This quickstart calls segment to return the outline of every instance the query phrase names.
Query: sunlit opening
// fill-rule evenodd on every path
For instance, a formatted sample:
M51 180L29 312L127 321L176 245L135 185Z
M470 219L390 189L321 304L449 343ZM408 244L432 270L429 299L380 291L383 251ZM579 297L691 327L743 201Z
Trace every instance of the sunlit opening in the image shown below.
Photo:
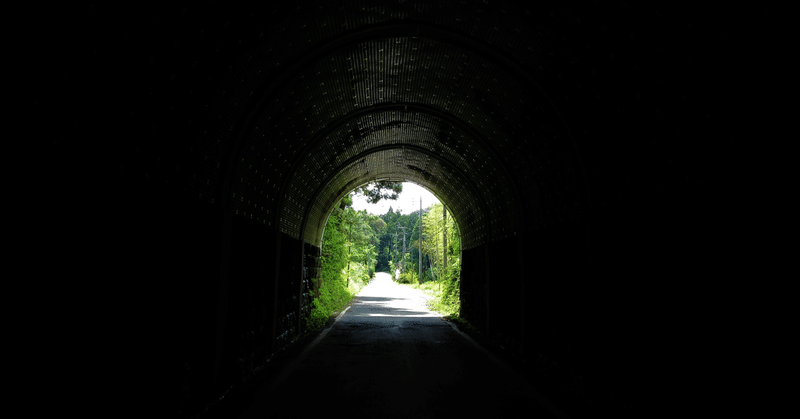
M372 185L366 185L368 190L359 188L343 198L333 209L327 221L321 247L321 273L313 287L313 306L309 322L311 328L325 323L331 315L340 310L373 279L380 276L413 289L422 290L428 297L428 307L441 315L458 315L460 310L461 237L458 226L449 210L428 189L410 182L402 182L402 191L398 193L400 184L395 183L379 191ZM387 306L392 312L373 316L430 316L422 313L403 312L403 307ZM370 203L368 196L396 196L396 199L379 198L377 203ZM385 304L402 305L404 300L400 299Z

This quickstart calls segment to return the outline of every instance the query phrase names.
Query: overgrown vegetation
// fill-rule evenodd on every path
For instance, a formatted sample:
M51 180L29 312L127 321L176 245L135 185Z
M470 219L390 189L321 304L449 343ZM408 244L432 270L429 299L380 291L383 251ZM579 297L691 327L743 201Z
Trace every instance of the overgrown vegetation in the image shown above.
M461 246L459 230L452 216L448 217L447 209L441 204L435 204L428 208L427 212L422 216L422 239L421 243L423 266L421 282L416 272L407 272L408 280L397 281L421 290L433 298L428 302L430 308L445 316L452 317L458 317L460 312L460 284ZM418 239L414 244L417 249L421 246Z
M379 216L368 214L364 211L355 211L352 207L352 198L348 196L344 198L334 210L327 221L322 244L322 267L320 277L314 285L312 308L305 325L309 331L318 330L324 326L330 315L343 309L349 302L369 281L375 274L377 236L382 233Z
M375 271L389 272L396 281L422 290L432 297L429 303L432 309L444 315L457 318L460 310L460 286L461 244L459 230L453 218L442 204L436 204L423 211L416 211L410 214L403 214L390 208L386 214L379 216L352 210L352 195L344 198L333 211L327 222L322 245L322 274L315 286L312 311L306 323L309 330L317 330L325 324L332 313L342 310L348 303L373 276ZM374 202L381 199L395 199L403 186L391 183L359 188L358 192L363 194Z

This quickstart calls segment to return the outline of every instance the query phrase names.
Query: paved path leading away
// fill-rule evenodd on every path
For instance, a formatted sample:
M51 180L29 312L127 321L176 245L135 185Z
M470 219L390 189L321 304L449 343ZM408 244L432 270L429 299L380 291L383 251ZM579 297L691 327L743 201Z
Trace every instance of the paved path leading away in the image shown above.
M253 402L239 418L326 418L340 416L358 418L427 418L458 417L493 418L548 418L556 416L540 403L541 399L532 387L513 372L505 368L425 306L424 293L394 283L388 274L377 274L371 284L363 289L351 306L329 330L325 331L272 385L264 385L257 393Z

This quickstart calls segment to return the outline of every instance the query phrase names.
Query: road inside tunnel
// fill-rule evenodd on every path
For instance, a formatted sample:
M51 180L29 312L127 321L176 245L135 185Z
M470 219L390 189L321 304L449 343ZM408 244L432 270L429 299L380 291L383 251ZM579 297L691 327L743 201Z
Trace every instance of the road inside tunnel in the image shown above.
M476 416L484 418L525 417L564 417L523 378L425 306L426 297L422 292L394 283L387 273L377 273L375 278L355 299L334 325L327 329L291 364L273 381L262 386L240 418L257 418L320 417L339 413L360 417L410 417L419 418Z

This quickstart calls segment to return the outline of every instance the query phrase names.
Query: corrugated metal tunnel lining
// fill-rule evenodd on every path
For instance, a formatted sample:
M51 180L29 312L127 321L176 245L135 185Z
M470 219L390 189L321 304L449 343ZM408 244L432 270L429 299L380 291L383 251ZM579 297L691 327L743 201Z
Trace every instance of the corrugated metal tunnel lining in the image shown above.
M741 133L751 104L742 81L759 79L740 58L758 55L763 43L739 25L770 16L768 8L744 7L721 20L719 8L623 2L564 2L315 0L290 2L203 2L127 7L97 4L45 15L35 11L17 67L26 72L24 110L34 116L22 123L34 152L22 156L22 174L11 180L37 199L29 210L43 234L30 236L47 250L29 249L52 270L35 278L60 278L66 272L80 281L57 281L53 316L69 332L85 325L86 359L76 363L78 376L95 364L116 378L93 380L111 393L131 396L119 405L191 418L254 374L301 334L324 258L318 242L329 210L347 190L375 179L410 180L424 184L448 204L464 235L460 283L461 315L491 340L520 356L564 405L609 404L586 416L624 417L627 405L642 417L674 403L672 377L684 383L693 362L713 374L691 348L713 347L713 309L730 270L739 272L730 218L738 186L729 183L724 152ZM701 394L708 381L699 379L690 393Z
M309 215L309 224L305 232L306 242L319 245L328 215L331 209L343 196L355 187L375 179L386 179L411 181L427 187L451 208L456 219L466 232L463 241L465 248L471 248L485 241L487 216L486 207L474 186L460 170L440 160L418 147L410 147L387 149L370 153L349 164L335 175L318 190Z
M456 127L440 118L424 113L418 109L411 111L402 109L409 106L390 106L398 110L377 108L375 112L357 116L342 124L320 140L293 172L288 192L293 197L287 200L281 214L284 228L288 230L305 211L302 202L316 203L309 220L320 219L320 211L326 214L330 208L318 208L317 202L328 198L327 194L337 195L346 184L351 189L359 184L352 184L353 179L370 180L387 177L414 181L429 187L451 206L475 207L486 204L508 209L504 225L491 226L501 234L510 234L511 225L518 221L514 191L509 186L509 181L497 167L486 147L467 136ZM317 244L321 238L309 229L305 236L306 242ZM477 208L462 212L478 215ZM477 235L485 237L487 233L482 227ZM481 163L473 169L463 169L477 162ZM473 240L467 239L464 246L473 246ZM380 157L374 157L373 152L380 152ZM342 174L349 173L352 179Z
M276 298L281 334L290 326L300 330L314 280L320 268L320 246L328 215L337 202L354 188L375 180L413 181L426 187L448 206L459 225L464 252L463 314L481 327L504 329L503 334L525 336L519 329L523 314L506 313L511 322L498 323L506 314L490 316L491 308L509 305L491 287L513 289L514 307L524 307L523 237L552 235L553 228L564 228L558 240L570 240L575 224L586 215L586 197L579 180L582 172L574 143L556 105L535 79L547 69L553 56L543 54L541 46L551 35L524 22L528 10L501 17L512 10L498 6L484 17L483 5L474 4L465 16L452 4L429 5L408 3L395 10L391 7L346 14L335 24L324 11L332 8L321 4L318 13L302 12L277 24L231 67L215 101L225 105L218 124L226 128L206 137L209 150L227 143L223 155L228 159L221 169L223 205L236 216L261 224L276 235L275 287L288 293ZM500 254L516 262L496 264Z
M342 185L360 186L353 179L395 178L413 180L402 173L412 165L428 176L414 180L436 191L452 191L440 197L458 214L476 214L475 210L456 209L458 190L441 185L452 180L446 172L435 173L410 161L390 167L404 167L401 172L374 164L364 173L349 167L352 178L337 176L354 156L363 156L378 148L384 156L391 147L414 146L462 171L477 191L469 194L490 209L485 224L459 220L470 225L486 225L482 232L466 233L465 246L475 246L486 240L501 240L560 219L575 217L579 212L568 142L555 111L534 84L497 52L486 52L486 46L440 28L428 29L433 39L414 36L384 37L388 34L407 31L406 26L389 23L371 29L345 44L332 43L331 48L303 58L308 64L268 89L242 131L232 194L238 213L277 226L283 232L310 243L319 244L319 227L304 228L304 219L316 224L330 208L318 208L319 190L336 193L340 188L324 189L319 183L334 179ZM547 193L549 208L542 205L542 193ZM558 184L540 180L560 176Z
M319 247L329 213L342 196L360 185L379 179L410 181L426 186L446 204L459 224L467 269L464 315L488 326L490 301L488 253L513 246L503 253L520 258L521 247L513 247L532 232L574 222L584 211L578 183L577 154L558 110L533 78L547 65L548 57L539 57L536 46L542 34L525 33L497 25L489 34L443 14L421 14L415 22L399 22L389 15L341 30L328 27L321 15L308 15L302 27L315 27L307 42L294 43L294 49L273 45L252 50L232 66L219 100L235 112L229 118L230 130L218 133L230 146L222 196L234 214L258 222L290 239L278 237L279 247L298 241L302 246L282 251L276 277L277 289L290 289L294 292L278 310L286 320L282 330L294 323L299 331L310 300L309 293L319 268ZM520 261L492 269L491 274L522 290L525 280ZM514 321L502 326L517 333ZM277 31L305 31L294 26ZM300 253L296 262L284 254Z

